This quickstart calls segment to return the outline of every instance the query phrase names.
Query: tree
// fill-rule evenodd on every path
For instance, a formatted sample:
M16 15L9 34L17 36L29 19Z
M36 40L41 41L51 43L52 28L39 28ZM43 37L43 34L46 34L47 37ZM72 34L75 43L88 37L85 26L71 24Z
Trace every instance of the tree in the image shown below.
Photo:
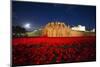
M13 37L17 37L26 36L26 32L27 32L25 28L18 26L13 26L12 29Z

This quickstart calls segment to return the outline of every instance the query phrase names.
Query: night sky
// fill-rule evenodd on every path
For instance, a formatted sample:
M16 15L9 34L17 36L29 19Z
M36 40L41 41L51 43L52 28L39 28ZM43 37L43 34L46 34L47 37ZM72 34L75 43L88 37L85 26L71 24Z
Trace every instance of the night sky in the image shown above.
M31 24L31 26L30 30L36 29L40 28L45 25L49 22L52 21L56 21L65 22L65 24L69 24L71 26L81 25L86 26L86 29L91 29L95 28L96 24L96 6L86 6L78 5L62 4L50 3L46 3L30 2L23 2L13 1L12 4L12 25L15 26L17 25L22 26L27 23Z

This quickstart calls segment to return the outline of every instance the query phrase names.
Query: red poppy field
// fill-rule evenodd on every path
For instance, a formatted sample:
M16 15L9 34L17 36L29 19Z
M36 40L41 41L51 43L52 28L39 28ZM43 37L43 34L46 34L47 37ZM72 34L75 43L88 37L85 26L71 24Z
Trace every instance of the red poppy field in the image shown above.
M27 37L13 38L12 41L12 62L14 66L32 65L50 64L61 63L66 63L79 62L94 61L96 60L96 37L94 36L90 36L88 37Z

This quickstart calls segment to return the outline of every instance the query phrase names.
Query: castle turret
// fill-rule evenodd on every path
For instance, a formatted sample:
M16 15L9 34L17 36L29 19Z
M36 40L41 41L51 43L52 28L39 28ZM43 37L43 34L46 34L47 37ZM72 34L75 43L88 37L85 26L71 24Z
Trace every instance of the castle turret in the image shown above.
M66 25L62 22L51 22L47 24L46 25L43 29L42 34L43 36L54 37L63 37L70 36L68 34L70 30L69 26Z

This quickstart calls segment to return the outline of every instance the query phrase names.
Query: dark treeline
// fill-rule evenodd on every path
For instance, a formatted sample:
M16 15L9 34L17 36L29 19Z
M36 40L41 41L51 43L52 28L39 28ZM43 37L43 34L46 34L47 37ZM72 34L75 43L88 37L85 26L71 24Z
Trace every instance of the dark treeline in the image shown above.
M17 37L28 36L26 34L27 30L25 28L18 26L12 26L12 35L13 37Z

